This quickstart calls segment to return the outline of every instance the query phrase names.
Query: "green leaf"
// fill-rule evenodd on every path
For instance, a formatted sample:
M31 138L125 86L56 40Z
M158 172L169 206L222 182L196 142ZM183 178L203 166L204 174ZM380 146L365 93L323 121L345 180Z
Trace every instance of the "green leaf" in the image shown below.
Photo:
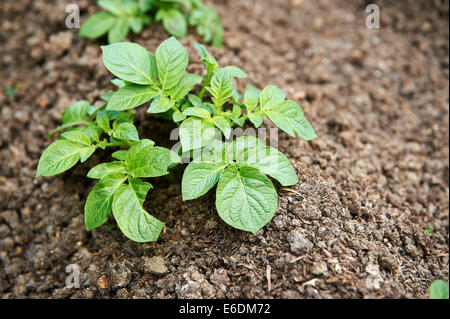
M247 78L247 75L243 70L236 66L228 66L224 68L228 68L226 69L230 70L232 77L241 78Z
M201 60L206 66L206 67L212 71L212 73L216 73L219 69L219 65L215 58L208 52L204 46L198 43L195 43L194 46L200 53L201 55Z
M166 112L175 106L175 101L169 99L168 97L164 96L159 96L153 100L148 110L146 111L149 113L162 113Z
M66 124L72 122L82 121L84 118L88 113L90 107L90 103L87 101L78 101L70 106L63 112L62 116L62 120L63 124Z
M97 183L93 188L86 200L85 206L84 208L86 229L89 231L98 227L105 223L108 218L108 214L111 213L114 194L126 179L125 175L120 173L114 173L106 176Z
M210 119L211 118L211 114L206 110L202 108L196 107L189 107L183 111L183 115L188 116L194 116L200 118L206 119Z
M285 101L274 105L264 110L264 114L277 126L284 131L290 135L294 137L298 135L303 139L309 141L315 139L317 136L314 130L310 124L306 119L303 111L298 104L293 101Z
M105 10L110 12L117 16L119 16L124 15L125 11L125 9L123 5L121 0L98 0L97 3L99 6Z
M107 176L108 175L115 174L119 173L124 174L127 172L127 168L125 163L121 161L115 161L113 162L103 163L98 165L94 167L88 172L87 177L94 179L101 179Z
M82 25L79 32L79 36L91 39L98 38L102 36L108 32L113 26L117 18L110 13L102 11L104 12L99 12L94 14L87 19Z
M219 128L227 139L230 137L231 132L231 128L230 124L224 117L220 116L215 116L212 120L216 127Z
M256 168L260 170L262 173L266 174L279 181L284 186L291 186L298 183L298 178L295 170L286 156L275 148L266 145L264 142L253 136L243 136L235 140L233 147L234 147L233 154L235 154L235 159L238 164Z
M129 171L134 177L156 177L163 176L169 173L168 169L172 164L182 162L178 155L168 149L160 147L155 147L150 143L140 141L131 147L128 152L125 160Z
M115 192L113 204L113 213L119 227L127 238L137 242L148 242L157 240L164 224L143 210L142 203L148 191L151 187L150 184L141 182L139 179L130 179L130 184L123 185Z
M208 90L212 95L212 99L215 105L220 108L223 106L232 95L232 76L230 70L227 68L222 68L213 76L211 82L211 86Z
M138 132L136 128L132 123L126 122L118 125L116 129L114 130L113 135L114 138L133 141L139 141L139 139Z
M242 110L240 106L236 104L235 105L234 103L233 108L232 110L234 115L238 118L242 115Z
M177 101L185 97L194 87L196 85L202 82L203 78L203 77L200 76L195 74L184 74L180 82L174 87L169 91L167 92L171 97L172 101Z
M202 101L195 95L193 94L189 94L188 97L189 101L191 102L193 106L201 108L203 105Z
M172 117L173 117L173 121L176 122L180 122L185 120L186 118L187 117L183 114L177 109L176 109L173 114Z
M137 17L129 17L128 20L132 31L137 34L141 32L143 28L144 24L143 17L139 16Z
M211 143L215 136L216 132L215 125L210 121L209 121L195 117L190 117L181 124L179 133L180 135L180 141L182 146L183 152L185 152L196 149L199 149Z
M257 169L248 167L243 167L238 170L237 165L231 165L222 173L217 187L216 198L216 207L219 215L226 223L235 228L242 230L251 232L254 234L267 224L273 217L278 205L278 197L275 188L269 179L264 175L260 174Z
M105 93L99 96L104 100L107 101L111 100L110 99L114 94L114 92L109 92Z
M129 151L126 150L121 150L114 152L111 156L113 157L111 158L117 159L121 161L125 160L127 152Z
M110 43L114 43L123 41L127 36L129 32L130 26L127 20L123 19L118 19L114 25L108 32L108 42Z
M37 172L36 176L53 176L57 175L66 171L72 167L77 163L80 158L80 154L84 148L80 144L76 143L66 140L58 140L50 145L43 153L38 163Z
M449 283L443 280L436 280L434 281L433 281L429 288L429 295L431 299L449 299Z
M245 92L244 99L244 103L246 107L249 112L253 111L257 106L259 102L260 96L261 94L259 90L250 85L248 85Z
M146 50L146 49L139 45L134 43L115 43L106 46L102 46L103 56L103 62L106 68L113 74L121 79L132 83L144 85L154 83L156 79L156 66L155 57Z
M124 80L118 79L117 78L112 80L111 79L111 83L119 88L121 88L127 85Z
M228 165L227 163L213 162L191 162L187 167L184 173L182 181L182 193L184 201L189 200L195 199L200 197L207 193L218 181L221 173Z
M106 111L101 111L97 113L96 118L96 122L99 127L106 133L109 133L110 129L111 131L110 125L110 121L108 115Z
M260 96L260 101L261 109L264 110L267 108L284 101L285 100L285 96L284 94L278 87L274 86L269 86L265 88L264 88Z
M107 106L107 110L112 110L121 111L131 109L140 106L145 103L149 101L160 93L148 86L144 86L132 84L119 89L111 98L108 102Z
M90 146L91 144L91 142L89 138L84 132L77 130L72 130L74 131L69 131L61 134L61 138L65 139L66 140L82 144L82 145L86 145Z
M183 77L185 71L187 67L189 59L188 53L184 47L173 36L159 46L156 51L156 62L159 76L159 80L162 86L162 90L165 92L171 89L177 85Z
M251 121L256 128L259 128L262 124L264 119L262 114L258 112L252 112L248 113L249 120Z
M83 163L94 153L97 148L95 145L91 145L93 146L84 147L80 153L80 162Z
M91 143L93 142L97 142L98 144L100 135L102 133L102 129L96 126L92 125L90 126L84 127L82 130L88 137Z
M183 14L179 10L173 9L166 10L159 10L158 13L162 19L164 29L170 34L178 38L182 38L186 37L187 33L187 22Z

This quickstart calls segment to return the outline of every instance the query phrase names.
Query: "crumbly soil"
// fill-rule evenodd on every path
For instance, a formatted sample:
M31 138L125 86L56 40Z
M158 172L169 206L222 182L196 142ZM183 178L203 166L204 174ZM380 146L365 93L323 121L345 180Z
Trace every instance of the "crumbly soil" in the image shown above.
M198 200L183 203L179 185L169 183L163 178L156 180L144 208L167 224L157 243L138 244L126 239L111 219L106 225L89 233L84 229L83 203L94 182L85 177L89 168L108 156L101 153L57 178L34 178L40 153L54 140L47 137L48 132L57 126L63 109L80 98L99 104L98 95L112 89L111 76L102 65L99 45L105 42L80 39L75 30L67 30L64 25L66 0L1 0L0 13L0 298L375 298L426 297L429 284L437 278L449 279L449 36L448 1L377 1L381 10L381 29L365 28L367 1L249 0L207 1L218 9L227 32L223 49L213 51L221 65L235 64L249 74L249 80L238 80L242 90L248 82L259 88L272 84L280 86L289 98L299 102L320 138L309 143L280 134L280 146L295 166L301 182L291 188L279 188L279 207L273 220L255 235L232 229L219 219L215 209L213 192ZM147 115L142 108L137 122L142 137L153 138L166 147L175 143L169 140L170 124ZM168 36L159 25L154 25L129 38L152 51ZM199 71L200 61L192 45L201 39L192 31L182 42L191 53L191 72ZM66 288L66 265L78 264L81 276L81 288ZM98 9L94 1L78 0L83 20ZM7 87L17 88L14 97L4 93ZM424 230L427 226L434 230L430 236Z

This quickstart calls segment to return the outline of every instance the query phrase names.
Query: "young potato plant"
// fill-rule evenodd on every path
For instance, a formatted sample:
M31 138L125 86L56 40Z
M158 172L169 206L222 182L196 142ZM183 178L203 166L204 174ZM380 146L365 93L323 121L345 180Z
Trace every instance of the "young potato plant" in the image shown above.
M260 91L249 85L243 95L237 91L232 79L246 77L244 71L234 66L220 67L215 58L200 44L195 45L201 55L206 71L204 76L186 73L189 60L188 51L173 37L162 43L153 54L135 43L116 43L102 47L104 66L118 78L112 81L119 87L117 91L107 93L101 96L107 102L97 109L85 101L78 102L68 108L62 115L62 126L53 132L64 131L59 140L50 145L44 152L38 164L37 176L50 176L59 174L69 169L79 161L84 162L97 148L118 147L122 148L111 154L117 161L99 164L89 171L88 177L100 180L89 195L85 207L86 229L91 230L105 223L111 211L120 228L127 237L137 242L156 241L164 224L143 211L143 203L151 185L141 179L167 175L169 169L187 159L190 161L184 172L182 182L182 200L191 200L203 196L216 185L216 206L219 216L229 225L238 229L255 233L271 220L278 206L278 196L270 176L284 186L293 186L299 181L296 172L285 155L253 136L232 137L232 127L243 127L248 121L256 127L260 127L265 116L282 130L294 137L298 136L309 141L316 137L314 130L305 118L303 111L297 103L287 100L281 90L274 86L269 86ZM155 146L154 142L147 139L140 139L136 128L133 124L133 109L148 103L147 112L175 122L179 127L179 146L173 151Z
M214 9L205 5L202 0L98 0L97 2L100 7L105 10L95 14L88 18L83 24L79 32L80 36L93 39L108 34L108 43L114 43L123 41L131 30L135 33L140 33L145 25L155 22L162 22L164 28L168 33L179 38L186 38L188 26L195 26L199 35L201 35L206 43L211 43L216 47L221 47L224 31L219 16Z

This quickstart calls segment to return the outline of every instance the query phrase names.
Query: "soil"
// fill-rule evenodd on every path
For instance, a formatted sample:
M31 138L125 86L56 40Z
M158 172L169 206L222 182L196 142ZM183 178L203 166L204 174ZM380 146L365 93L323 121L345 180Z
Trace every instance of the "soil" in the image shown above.
M89 233L84 229L83 202L94 183L85 177L87 170L108 155L99 153L87 162L56 178L34 178L40 153L54 140L46 135L58 125L61 112L74 101L85 98L99 105L99 95L113 88L110 75L102 65L99 46L105 42L80 39L75 31L64 28L66 0L1 0L0 17L0 298L375 298L426 297L429 284L437 278L449 278L449 1L377 1L381 11L381 29L369 29L365 27L367 1L251 0L207 1L218 9L226 31L224 48L212 50L221 65L235 64L249 74L249 80L238 80L241 90L249 83L259 88L272 84L280 86L289 98L300 103L320 138L309 143L280 134L280 150L286 153L296 168L300 181L295 187L279 188L279 208L273 221L255 235L232 229L219 219L214 207L214 191L199 200L183 202L179 185L157 179L146 203L146 210L167 224L157 243L139 244L126 240L112 219L106 225ZM142 137L154 138L167 147L173 144L168 138L171 127L164 121L149 117L140 109L138 124ZM153 51L168 36L159 25L153 25L129 39ZM191 71L199 70L200 60L192 45L202 40L191 30L189 36L181 41L191 53ZM66 266L77 264L81 275L81 288L66 288ZM78 0L83 20L98 9L94 1ZM15 94L6 94L6 88L16 88ZM424 230L427 226L434 230L430 236Z

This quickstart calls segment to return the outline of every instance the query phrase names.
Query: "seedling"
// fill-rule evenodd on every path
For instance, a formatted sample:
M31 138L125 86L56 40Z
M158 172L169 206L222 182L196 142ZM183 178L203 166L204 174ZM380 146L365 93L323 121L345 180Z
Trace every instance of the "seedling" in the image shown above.
M161 43L154 55L135 43L117 43L102 47L104 66L118 78L113 81L120 89L101 95L106 102L99 108L95 108L86 101L78 102L68 108L62 115L62 125L50 134L63 131L60 138L45 150L38 164L37 176L50 176L59 174L71 168L79 161L84 162L99 148L121 147L111 155L117 161L99 164L89 171L88 177L100 180L89 195L85 207L86 229L91 230L105 223L111 210L120 228L127 237L138 242L156 241L164 224L144 211L143 204L151 185L141 179L167 175L170 168L187 158L191 161L184 172L182 183L182 200L191 200L203 196L216 185L216 207L219 215L226 223L235 228L255 233L271 220L278 206L278 194L269 176L284 186L293 186L299 181L296 172L285 155L252 135L232 138L232 127L242 127L249 121L256 127L261 126L265 116L282 130L294 137L299 136L306 140L313 140L316 135L299 105L293 101L286 100L281 90L274 86L269 86L260 91L249 85L244 94L240 94L233 83L233 78L246 78L246 73L236 66L220 67L216 60L202 45L196 44L206 69L206 76L186 73L189 60L188 51L173 37ZM139 138L137 129L133 124L133 109L150 102L147 112L173 121L179 125L180 147L173 151L156 146L153 141Z
M108 34L108 43L114 43L123 41L131 30L135 33L140 33L145 25L155 22L162 22L164 29L170 34L179 38L184 38L187 34L188 25L195 26L199 35L201 35L206 43L211 43L216 47L221 47L224 31L219 16L214 9L205 5L202 0L97 0L98 5L106 11L95 13L85 21L80 30L80 36L93 39Z

